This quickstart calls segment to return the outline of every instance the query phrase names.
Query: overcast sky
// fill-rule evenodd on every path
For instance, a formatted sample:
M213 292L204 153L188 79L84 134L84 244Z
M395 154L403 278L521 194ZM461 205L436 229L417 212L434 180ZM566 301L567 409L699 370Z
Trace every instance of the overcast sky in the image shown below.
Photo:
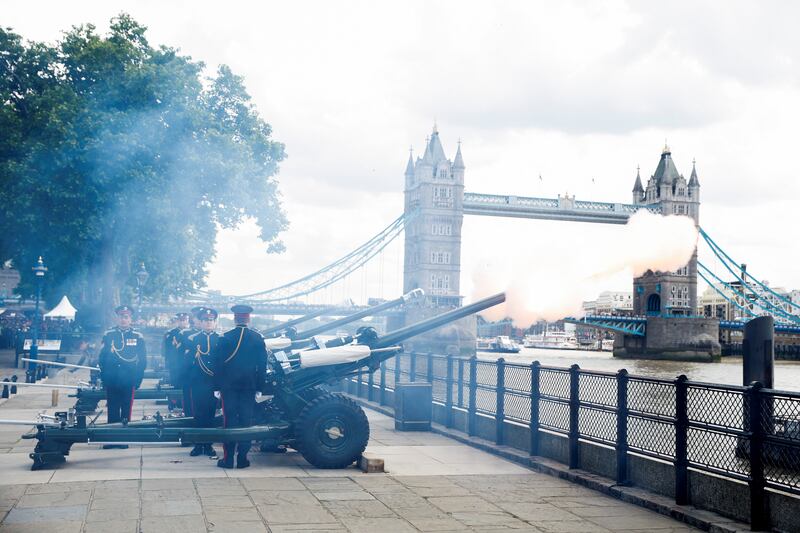
M453 158L458 138L462 139L467 191L553 197L567 192L581 199L629 202L638 164L644 181L654 172L666 138L679 171L688 178L695 157L701 186L701 224L735 259L748 262L750 271L776 285L800 289L797 201L800 195L796 165L800 118L800 4L795 2L342 2L102 1L5 2L0 22L31 39L53 41L71 25L92 21L103 31L111 17L123 10L148 27L150 43L170 45L214 68L223 62L243 76L257 106L289 153L278 177L291 226L284 236L288 251L280 256L266 255L251 226L221 233L208 285L229 294L253 292L296 278L331 262L376 233L402 212L403 173L410 145L420 151L435 119L448 157ZM602 254L619 230L614 226L466 217L461 291L469 297L472 275L488 252L510 260L560 254L564 260L590 262L593 254ZM338 291L359 300L367 294L389 297L399 291L400 246L393 246L365 273ZM630 278L611 281L609 289L630 290Z

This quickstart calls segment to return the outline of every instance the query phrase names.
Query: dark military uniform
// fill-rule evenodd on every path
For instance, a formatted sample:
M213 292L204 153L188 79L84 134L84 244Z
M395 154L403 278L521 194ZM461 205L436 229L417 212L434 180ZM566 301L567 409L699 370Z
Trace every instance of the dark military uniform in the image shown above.
M187 340L192 359L188 382L189 386L191 405L191 410L193 414L195 427L206 428L214 427L218 399L214 396L215 386L212 357L213 351L216 347L220 336L215 332L200 331L190 336ZM204 454L211 456L215 455L211 442L206 443L198 443L191 452L193 456Z
M239 322L238 317L243 309L247 309L248 315L253 309L246 306L235 306L231 309L237 317L237 326L220 337L217 347L213 352L213 358L216 389L220 391L225 428L233 428L248 427L252 425L255 402L255 393L262 390L265 383L267 354L263 336ZM237 457L237 468L244 468L250 465L246 457L251 446L250 441L224 443L224 458L219 460L218 466L232 469L234 453Z
M192 416L191 391L190 377L193 359L193 355L189 338L200 331L197 327L190 327L179 332L176 337L177 342L176 349L177 353L176 366L176 373L178 377L178 382L175 386L180 386L182 390L182 400L184 416Z
M183 354L179 349L180 343L179 337L181 332L181 327L176 327L167 331L162 342L162 353L169 375L169 383L176 387L180 387L179 365L180 359Z
M184 352L180 348L180 334L182 330L180 325L171 329L165 333L162 343L162 355L169 374L169 383L175 387L180 387L180 362ZM189 313L180 312L175 314L174 319L179 323L188 319Z
M115 327L104 334L99 357L99 364L101 371L101 376L107 397L108 423L120 422L123 418L130 421L135 389L139 388L143 378L146 365L146 351L144 338L140 333L130 328L124 330L119 327Z

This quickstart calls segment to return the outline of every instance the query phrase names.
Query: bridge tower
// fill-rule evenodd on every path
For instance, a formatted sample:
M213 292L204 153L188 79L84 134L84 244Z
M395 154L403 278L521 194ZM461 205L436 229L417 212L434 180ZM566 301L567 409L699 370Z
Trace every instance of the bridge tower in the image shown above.
M453 162L446 157L439 135L438 128L434 126L431 136L427 139L424 154L415 161L410 153L405 173L405 240L404 293L418 287L425 290L428 304L437 307L455 307L461 304L460 283L461 234L463 218L464 174L465 168L461 152L460 140Z
M690 260L684 267L674 272L657 272L649 271L633 280L634 290L634 313L638 315L651 314L684 316L696 314L697 304L697 253L696 248ZM663 215L677 215L690 216L699 227L700 187L694 160L691 176L688 182L678 171L672 158L671 150L665 145L655 172L648 180L646 188L643 188L638 169L633 191L633 203L639 205L652 205L660 208Z
M464 180L465 167L459 142L453 161L447 158L435 124L422 156L415 159L410 152L405 172L404 202L405 224L404 275L404 293L416 288L424 289L426 296L423 300L406 308L405 323L412 323L442 312L443 308L459 307L463 298L460 292L461 235L463 218ZM476 317L470 316L455 323L407 342L425 351L466 354L475 353Z

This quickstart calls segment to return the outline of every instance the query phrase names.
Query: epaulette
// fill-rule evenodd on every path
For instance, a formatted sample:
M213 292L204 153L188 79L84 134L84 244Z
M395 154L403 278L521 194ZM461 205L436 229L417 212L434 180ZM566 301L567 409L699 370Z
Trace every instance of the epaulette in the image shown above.
M104 337L110 334L115 331L117 331L116 328L112 328L110 329L105 331L103 334Z

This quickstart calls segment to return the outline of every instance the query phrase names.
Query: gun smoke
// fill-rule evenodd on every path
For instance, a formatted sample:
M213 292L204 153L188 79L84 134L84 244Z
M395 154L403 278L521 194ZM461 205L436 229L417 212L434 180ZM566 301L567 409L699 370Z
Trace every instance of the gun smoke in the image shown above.
M489 320L498 320L509 316L520 326L524 327L539 320L555 321L565 317L582 315L582 301L595 299L600 292L607 290L626 276L629 280L649 270L666 272L676 270L686 265L696 249L698 232L691 218L684 216L663 216L641 210L630 218L619 235L605 243L603 253L587 255L581 242L574 241L558 250L537 250L519 249L511 256L483 258L471 275L474 286L472 297L476 299L500 291L505 291L507 295L506 303L488 310L483 316Z

